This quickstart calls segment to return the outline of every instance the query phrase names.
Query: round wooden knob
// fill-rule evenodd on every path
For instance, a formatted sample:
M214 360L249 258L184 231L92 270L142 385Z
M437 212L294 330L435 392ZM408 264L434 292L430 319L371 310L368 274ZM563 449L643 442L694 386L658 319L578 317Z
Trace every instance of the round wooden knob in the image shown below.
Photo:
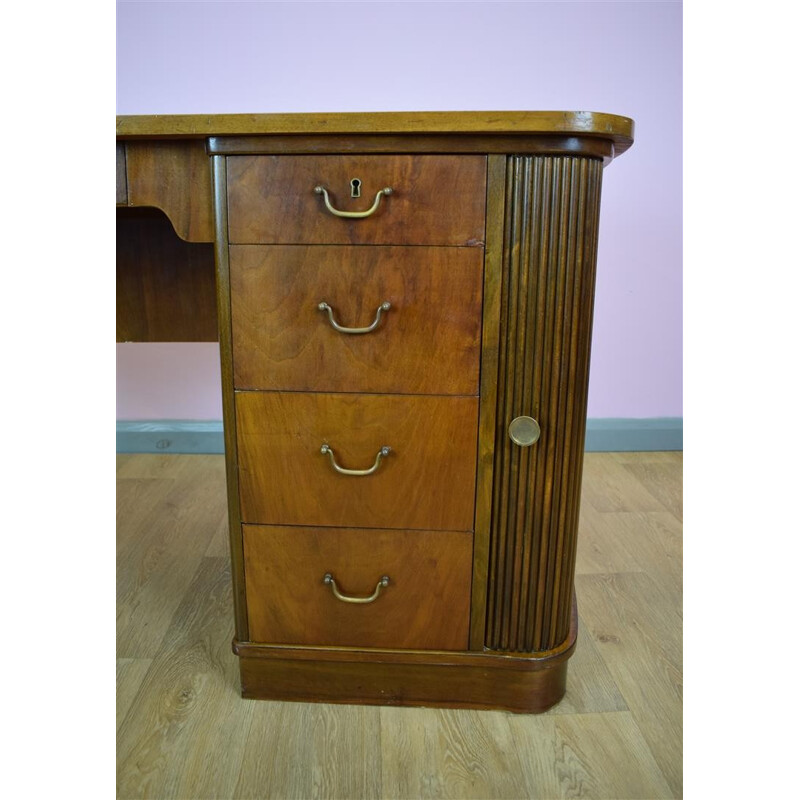
M508 433L511 440L516 444L523 447L530 446L540 439L541 430L539 424L534 418L527 416L519 416L512 420L508 428Z

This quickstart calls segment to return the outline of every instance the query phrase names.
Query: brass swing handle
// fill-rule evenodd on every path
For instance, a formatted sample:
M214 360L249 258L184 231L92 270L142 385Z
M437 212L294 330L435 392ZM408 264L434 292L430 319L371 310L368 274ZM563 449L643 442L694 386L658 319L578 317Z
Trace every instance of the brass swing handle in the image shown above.
M371 208L365 211L358 212L342 211L335 208L331 205L327 190L322 186L316 186L313 191L317 194L322 194L327 210L336 216L344 218L365 218L376 212L383 196L392 194L392 187L387 187L377 192L374 202Z
M375 330L379 323L383 312L387 311L391 309L391 303L387 301L384 302L378 307L374 321L368 326L364 327L346 327L341 325L334 319L333 310L325 301L318 303L318 310L327 312L331 326L337 331L348 334L364 334Z
M380 447L374 463L370 468L361 470L348 469L340 466L336 461L333 451L328 444L323 444L319 453L328 455L334 469L340 474L354 476L363 476L370 475L376 472L380 465L382 459L387 456L391 452L391 448L387 446Z
M382 589L389 585L390 579L386 574L380 578L372 595L365 597L356 597L343 594L340 592L333 577L330 573L326 573L323 579L323 583L330 586L333 594L339 600L343 602L358 604L366 604L374 602L378 597Z

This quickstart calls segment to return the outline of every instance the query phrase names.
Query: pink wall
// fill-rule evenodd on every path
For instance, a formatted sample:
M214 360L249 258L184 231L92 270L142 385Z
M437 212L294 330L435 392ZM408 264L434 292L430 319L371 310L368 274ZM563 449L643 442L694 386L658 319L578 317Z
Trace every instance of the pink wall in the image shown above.
M631 116L636 120L636 145L605 171L589 413L590 417L657 417L682 415L682 6L680 2L515 2L385 3L125 2L117 3L118 114L423 110L594 110ZM203 344L165 345L118 345L118 419L221 419L218 359L213 348Z

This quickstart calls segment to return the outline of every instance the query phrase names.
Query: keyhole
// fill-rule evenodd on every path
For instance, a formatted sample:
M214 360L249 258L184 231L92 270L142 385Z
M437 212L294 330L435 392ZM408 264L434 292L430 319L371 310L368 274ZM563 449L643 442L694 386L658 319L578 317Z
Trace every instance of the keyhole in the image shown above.
M351 197L356 198L360 197L361 193L361 180L356 178L355 178L350 181L351 187Z

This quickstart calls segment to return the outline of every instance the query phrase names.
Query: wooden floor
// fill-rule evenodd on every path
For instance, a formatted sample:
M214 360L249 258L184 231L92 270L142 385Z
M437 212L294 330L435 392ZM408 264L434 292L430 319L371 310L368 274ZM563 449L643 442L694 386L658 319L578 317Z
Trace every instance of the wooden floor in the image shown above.
M489 712L245 701L238 694L238 665L229 647L233 633L223 456L138 455L118 456L118 797L123 798L614 798L670 798L682 795L682 462L681 453L594 453L586 458L576 582L580 619L578 646L570 664L566 698L547 714L535 716Z

